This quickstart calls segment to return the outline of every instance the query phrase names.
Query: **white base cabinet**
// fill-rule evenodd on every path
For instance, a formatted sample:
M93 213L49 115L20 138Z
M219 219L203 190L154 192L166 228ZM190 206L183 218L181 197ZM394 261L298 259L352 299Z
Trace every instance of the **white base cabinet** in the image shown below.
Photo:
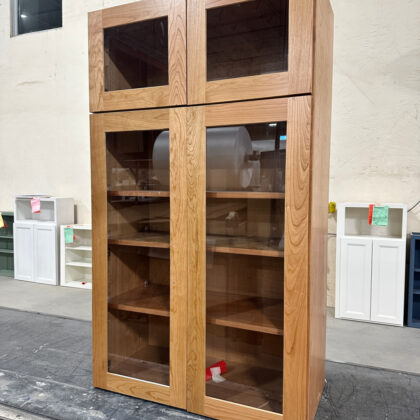
M385 227L369 226L368 221L369 204L350 203L338 205L337 244L336 317L402 326L404 321L405 260L406 248L406 205L389 204L389 225Z
M74 219L74 201L70 198L41 197L41 213L32 213L30 203L32 196L18 196L15 200L14 246L15 252L14 264L15 264L15 279L47 284L57 285L59 281L59 223L73 223Z

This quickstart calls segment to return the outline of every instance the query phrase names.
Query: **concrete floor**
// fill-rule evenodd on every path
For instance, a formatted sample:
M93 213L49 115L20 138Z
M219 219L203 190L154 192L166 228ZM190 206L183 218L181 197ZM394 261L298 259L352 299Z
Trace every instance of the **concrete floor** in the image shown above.
M0 277L0 307L51 315L91 321L91 291L82 289L54 286L16 280L8 277Z
M159 420L167 419L186 420L198 420L203 418L184 411L96 389L91 386L91 324L87 322L0 308L0 396L0 417L26 419L45 417L62 420L132 420L136 419ZM315 420L407 420L420 419L420 376L337 363L327 361L326 368L327 383ZM7 416L7 407L31 413L28 417Z
M327 321L327 360L362 365L420 374L420 356L414 358L415 349L420 349L420 329L395 327L359 322L334 319L331 309ZM0 277L0 307L11 308L26 311L84 320L91 320L91 291L62 287L44 285Z

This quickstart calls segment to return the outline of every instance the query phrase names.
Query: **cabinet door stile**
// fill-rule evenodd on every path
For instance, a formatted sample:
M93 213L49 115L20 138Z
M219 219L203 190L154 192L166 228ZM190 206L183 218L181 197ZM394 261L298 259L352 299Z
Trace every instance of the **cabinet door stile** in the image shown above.
M205 364L205 304L206 298L205 287L206 254L205 231L205 205L206 201L205 190L206 181L205 166L206 151L205 146L205 112L203 108L194 107L188 109L187 120L187 174L188 196L188 308L188 325L187 396L187 409L192 412L203 413L203 404L205 392L205 378L204 374Z
M94 386L104 388L106 384L107 360L107 279L108 275L107 260L107 209L106 186L106 165L105 134L103 128L103 115L92 115L90 119L91 129L91 166L92 188L92 294L93 298L92 317L93 339L93 380Z
M188 272L187 255L187 233L188 229L187 220L187 171L186 148L186 120L187 108L175 108L170 110L170 168L170 195L171 199L170 210L170 229L171 233L170 250L170 314L171 318L170 335L170 383L173 388L170 398L170 404L182 408L186 408L187 340L187 276Z

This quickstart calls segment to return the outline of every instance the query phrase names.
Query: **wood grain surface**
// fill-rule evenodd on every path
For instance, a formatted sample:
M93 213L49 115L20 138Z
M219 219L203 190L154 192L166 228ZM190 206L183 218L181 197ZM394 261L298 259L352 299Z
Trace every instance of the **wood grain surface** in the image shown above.
M285 236L285 281L284 314L285 318L284 335L284 414L286 419L303 420L307 418L308 397L307 393L308 381L308 322L309 240L310 178L311 106L311 96L288 98L288 133L286 167L286 213Z
M205 334L206 312L206 199L206 146L205 113L203 108L193 107L188 109L187 116L187 159L188 235L188 331L192 332L188 334L187 389L187 410L202 414L205 390Z
M311 203L310 247L309 332L309 409L308 418L314 419L325 383L326 310L327 282L328 262L327 264L328 218L329 184L330 150L331 124L333 48L334 17L329 0L318 0L316 4L315 25L313 100L312 152Z

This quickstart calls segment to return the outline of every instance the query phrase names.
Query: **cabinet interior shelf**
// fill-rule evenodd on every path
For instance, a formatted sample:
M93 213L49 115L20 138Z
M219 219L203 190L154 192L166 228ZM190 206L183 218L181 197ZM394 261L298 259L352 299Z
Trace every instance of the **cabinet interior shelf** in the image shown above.
M92 251L92 247L90 246L74 246L76 247L70 246L66 246L66 249L80 251Z
M207 294L207 305L208 309L207 318L207 323L222 326L265 333L275 335L283 335L283 302L279 299L253 297L235 294L208 291ZM109 300L109 309L167 317L170 315L169 292L169 287L162 285L151 285L147 287L141 287L129 291Z
M273 192L264 192L242 191L208 191L206 194L207 198L235 199L285 199L285 193Z
M66 262L67 267L68 266L81 267L90 268L92 267L92 263L90 262L76 261L72 261L70 262Z
M0 239L6 239L13 240L13 236L4 235L0 235Z
M225 381L220 383L216 383L210 380L206 382L206 394L214 398L222 398L237 404L250 405L257 407L264 407L269 406L279 412L282 411L282 400L283 376L280 370L266 368L258 366L252 366L235 362L227 359L227 372L222 375ZM207 366L212 364L218 360L207 360Z
M169 197L170 195L169 191L164 191L142 190L111 190L109 191L108 192L108 196L111 197Z
M238 237L215 235L207 235L207 250L211 252L219 253L245 255L273 257L284 257L284 251L267 245L267 238ZM169 248L169 240L170 238L168 233L150 232L137 232L132 234L115 236L108 239L109 245L119 245L154 248Z
M242 191L208 191L206 194L207 198L236 199L285 199L285 193L275 192L264 192ZM108 193L108 197L170 197L170 191L135 190L109 190Z
M414 272L420 272L420 268L416 268L415 267Z
M83 279L81 280L75 280L67 282L61 286L63 286L77 288L81 288L92 289L92 285L91 280Z
M169 234L164 232L136 232L131 234L121 235L116 236L108 238L108 243L111 245L120 245L141 247L160 248L169 248Z
M12 249L4 249L0 248L0 254L13 254L14 252L14 250Z
M129 377L140 379L146 381L162 384L169 383L169 361L168 357L169 353L168 348L149 345L146 345L139 351L129 357L124 357L120 355L110 353L109 358L110 372Z

